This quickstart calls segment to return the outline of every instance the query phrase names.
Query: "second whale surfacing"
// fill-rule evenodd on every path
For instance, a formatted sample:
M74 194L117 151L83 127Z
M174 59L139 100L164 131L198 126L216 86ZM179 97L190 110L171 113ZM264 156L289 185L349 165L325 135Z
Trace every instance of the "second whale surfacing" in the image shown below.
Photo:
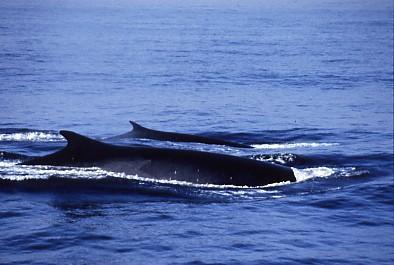
M119 146L101 142L70 131L60 131L61 135L68 141L67 146L57 152L21 163L23 165L43 165L85 167L98 167L113 172L124 173L128 175L137 175L144 178L164 180L175 180L198 184L232 185L253 187L288 181L292 182L297 181L291 168L270 163L229 155L189 150L158 148L143 146L132 147L128 146Z
M131 125L133 126L133 130L124 134L118 136L112 137L109 139L118 138L138 138L158 140L164 141L179 142L191 142L209 144L221 145L240 148L253 148L252 146L240 143L213 138L196 135L190 134L171 132L155 130L144 127L134 121L130 121Z

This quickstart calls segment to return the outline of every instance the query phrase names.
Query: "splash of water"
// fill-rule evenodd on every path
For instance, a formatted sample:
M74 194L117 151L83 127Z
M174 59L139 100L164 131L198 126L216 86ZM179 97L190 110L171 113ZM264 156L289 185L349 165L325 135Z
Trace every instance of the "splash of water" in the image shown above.
M37 142L42 141L49 142L60 141L64 141L63 137L58 134L54 133L44 132L35 131L37 132L28 132L8 133L4 133L0 134L0 141L28 141Z
M305 148L311 148L326 147L339 145L339 143L285 143L281 144L256 144L250 145L256 149L286 149Z

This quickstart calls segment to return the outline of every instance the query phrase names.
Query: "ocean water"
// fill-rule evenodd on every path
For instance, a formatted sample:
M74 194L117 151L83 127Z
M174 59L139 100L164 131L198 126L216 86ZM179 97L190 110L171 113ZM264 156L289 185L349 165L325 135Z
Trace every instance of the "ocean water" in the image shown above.
M386 264L394 263L393 108L393 1L245 1L73 1L18 1L0 1L0 264ZM162 142L143 139L128 139L112 143L124 145L140 143L163 147L191 149L230 154L286 165L293 168L298 182L258 187L242 187L202 185L170 181L156 181L104 171L98 168L80 168L16 165L32 156L44 155L62 148L67 143L57 131L67 129L101 139L131 131L130 119L150 128L203 135L254 145L253 150L203 144Z

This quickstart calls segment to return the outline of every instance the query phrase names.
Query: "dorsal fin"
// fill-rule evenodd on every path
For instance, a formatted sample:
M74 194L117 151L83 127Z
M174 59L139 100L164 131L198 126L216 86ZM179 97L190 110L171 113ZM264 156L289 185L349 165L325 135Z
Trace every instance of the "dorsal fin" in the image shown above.
M87 137L74 132L65 130L61 130L59 133L67 140L67 147L72 147L72 148L89 145L94 144L103 144L100 142Z
M130 123L133 127L133 132L149 131L151 130L149 129L144 127L133 121L129 121Z

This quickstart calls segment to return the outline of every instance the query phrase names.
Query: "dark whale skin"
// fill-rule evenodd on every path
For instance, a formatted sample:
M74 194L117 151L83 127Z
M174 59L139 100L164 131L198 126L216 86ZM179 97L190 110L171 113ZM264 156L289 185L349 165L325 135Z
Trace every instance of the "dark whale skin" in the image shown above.
M240 148L253 148L252 146L240 143L229 141L208 137L190 134L171 132L155 130L144 127L133 121L130 121L133 127L133 130L124 134L108 138L111 139L134 138L152 139L155 140L177 142L190 142L199 143L220 145L233 147Z
M98 167L106 170L154 179L176 180L199 184L231 185L240 186L264 186L269 184L289 181L292 182L296 181L293 170L289 167L274 164L235 156L199 151L149 147L145 146L119 146L101 142L70 131L59 131L68 141L67 146L56 152L45 156L32 159L22 163L22 165L43 165L85 167Z

